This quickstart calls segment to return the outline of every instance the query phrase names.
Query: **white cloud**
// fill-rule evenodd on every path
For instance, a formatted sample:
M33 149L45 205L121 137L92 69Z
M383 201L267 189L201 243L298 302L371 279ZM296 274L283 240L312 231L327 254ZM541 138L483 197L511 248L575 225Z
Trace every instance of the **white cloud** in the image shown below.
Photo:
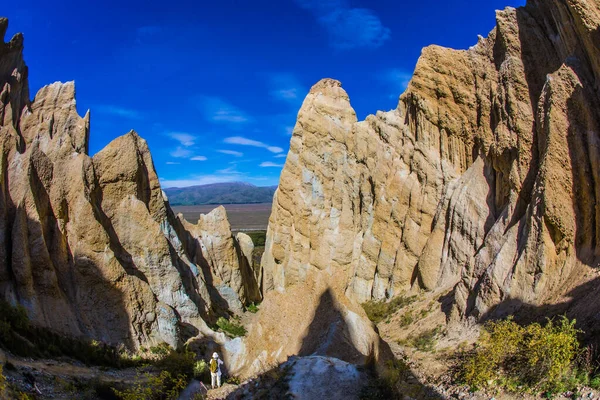
M285 128L286 133L291 136L293 133L294 128L293 126L289 126Z
M286 158L287 156L287 154L279 154L275 156L273 157L275 158Z
M241 173L236 169L237 167L237 165L235 164L230 167L223 169L215 171L220 174L229 175L241 175Z
M230 155L236 157L242 157L244 154L241 152L230 150L218 150L216 151L223 154Z
M283 166L282 164L278 164L271 162L263 162L258 166L263 167L273 167L282 168Z
M137 111L130 109L118 106L112 105L98 105L91 109L96 110L102 114L111 115L124 118L133 119L142 119L141 114Z
M178 162L166 162L166 165L180 165L180 163Z
M315 16L319 24L327 31L329 38L329 42L332 47L341 50L345 50L357 48L377 48L383 45L391 36L391 32L389 28L385 27L380 19L372 10L363 8L353 8L344 0L294 0L300 7L311 11Z
M277 100L279 100L291 103L295 106L301 101L301 97L305 95L307 92L303 86L293 74L285 73L276 73L269 76L270 95Z
M195 143L196 137L188 133L180 132L170 132L172 133L168 133L168 136L174 139L180 143L181 145L186 147L193 146Z
M189 158L193 154L191 150L185 148L180 146L179 146L174 150L170 152L171 157L180 158Z
M199 107L207 120L218 123L239 124L243 124L249 122L250 118L241 110L220 98L204 96L200 98Z
M203 156L195 156L190 158L191 161L206 161L207 159L207 157Z
M224 140L225 143L232 144L262 148L264 148L273 153L280 153L284 151L282 148L275 146L271 146L262 142L250 139L244 137L236 136L234 137L229 137Z

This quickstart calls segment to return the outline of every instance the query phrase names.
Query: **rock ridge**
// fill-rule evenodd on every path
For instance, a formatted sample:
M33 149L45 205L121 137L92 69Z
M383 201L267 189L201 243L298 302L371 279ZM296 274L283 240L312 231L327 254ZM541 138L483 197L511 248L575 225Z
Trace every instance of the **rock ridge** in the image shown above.
M189 224L174 215L161 189L147 143L134 130L118 138L92 157L88 155L90 128L90 111L82 118L77 114L74 82L57 82L40 89L33 100L29 100L28 70L23 60L23 35L17 34L8 43L0 42L0 234L0 296L14 304L23 304L33 323L68 335L85 337L134 348L167 342L176 348L189 338L201 334L215 335L206 323L213 323L218 316L241 310L243 305L259 296L255 280L242 283L241 260L224 209L202 217L198 225ZM0 36L4 37L8 24L7 18L0 18Z

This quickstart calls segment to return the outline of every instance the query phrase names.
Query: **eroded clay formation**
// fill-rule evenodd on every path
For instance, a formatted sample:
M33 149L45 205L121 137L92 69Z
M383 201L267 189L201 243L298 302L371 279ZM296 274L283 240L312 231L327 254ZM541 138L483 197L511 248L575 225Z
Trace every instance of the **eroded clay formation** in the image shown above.
M497 27L466 52L432 46L424 49L411 81L395 110L376 113L359 122L339 81L324 79L312 88L300 110L273 207L263 261L265 290L283 290L321 272L340 277L348 296L359 301L389 298L413 289L449 292L454 304L449 318L456 320L469 316L481 317L501 303L507 312L521 304L559 303L574 288L597 277L600 234L599 124L600 52L600 5L590 0L529 0L525 7L497 12ZM596 289L577 295L586 302L598 304Z

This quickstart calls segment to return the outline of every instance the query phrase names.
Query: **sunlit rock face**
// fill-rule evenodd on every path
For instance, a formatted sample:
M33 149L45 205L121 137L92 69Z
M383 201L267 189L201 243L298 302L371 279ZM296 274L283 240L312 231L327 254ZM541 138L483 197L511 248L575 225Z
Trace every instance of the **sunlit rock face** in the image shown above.
M0 296L15 304L23 304L34 323L70 335L90 337L110 343L134 347L165 342L176 346L186 338L209 330L205 322L230 308L219 292L228 292L238 308L257 297L256 279L244 283L237 250L224 209L201 217L198 225L189 224L174 216L161 189L147 144L133 131L115 140L92 158L87 154L90 128L90 113L82 118L77 114L74 83L55 83L43 88L30 101L27 81L28 71L22 57L23 38L19 33L7 43L0 42ZM4 37L9 21L0 18L0 36Z
M303 103L291 140L291 146L274 201L263 261L265 289L282 291L314 274L324 273L341 277L347 295L357 300L384 299L412 289L451 290L453 305L449 317L482 316L497 305L556 303L572 289L591 279L591 270L598 265L600 230L599 196L600 118L600 4L587 0L530 0L526 7L497 11L497 28L466 52L432 46L424 49L412 79L395 110L376 113L359 122L341 83L327 78L314 85ZM594 289L578 296L597 303Z

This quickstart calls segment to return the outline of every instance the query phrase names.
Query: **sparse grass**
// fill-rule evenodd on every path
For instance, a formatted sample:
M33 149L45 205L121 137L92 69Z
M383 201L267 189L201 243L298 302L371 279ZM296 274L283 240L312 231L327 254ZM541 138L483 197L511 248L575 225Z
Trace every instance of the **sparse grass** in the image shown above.
M139 365L137 361L132 359L126 351L94 340L87 340L71 338L54 332L45 328L41 328L31 324L25 309L21 306L14 307L4 300L0 300L0 347L6 349L19 356L38 358L54 358L64 356L79 360L89 365L107 366L121 368Z
M437 337L442 331L442 326L435 327L436 328L422 332L419 336L411 337L401 341L398 341L398 344L405 346L409 346L417 349L424 352L429 352L433 351L437 342Z
M400 327L405 327L411 325L414 321L415 319L412 312L408 311L400 317L400 319L399 323Z
M217 326L224 332L234 337L239 337L244 336L247 332L245 328L241 325L237 324L230 320L225 319L224 317L220 317L217 321Z
M7 387L5 375L4 377L3 373L3 367L1 363L0 366L0 399L4 398Z
M386 319L399 310L411 304L417 300L417 296L412 296L408 297L402 296L394 297L390 302L372 300L362 304L363 307L369 319L375 323L378 323Z
M225 384L226 383L234 385L240 385L241 382L239 378L235 376L230 376L225 380Z
M370 371L371 378L365 386L361 390L359 397L362 400L389 400L398 399L399 395L396 390L396 386L400 380L405 379L410 372L410 368L409 367L404 359L396 359L392 360L388 360L385 364L385 371L381 376L377 377L374 370Z
M159 375L155 376L147 374L145 379L140 379L132 388L121 391L115 389L114 392L121 400L174 400L178 399L180 393L187 385L187 377L180 375L174 376L167 371L163 371Z
M595 375L590 361L581 362L591 356L584 357L577 338L579 332L575 327L575 321L562 316L558 321L548 320L545 326L535 323L522 327L510 319L487 323L475 350L465 355L460 367L459 378L473 389L495 386L504 388L510 391L521 392L544 393L548 398L555 394L575 389L579 385L600 386L600 376Z

